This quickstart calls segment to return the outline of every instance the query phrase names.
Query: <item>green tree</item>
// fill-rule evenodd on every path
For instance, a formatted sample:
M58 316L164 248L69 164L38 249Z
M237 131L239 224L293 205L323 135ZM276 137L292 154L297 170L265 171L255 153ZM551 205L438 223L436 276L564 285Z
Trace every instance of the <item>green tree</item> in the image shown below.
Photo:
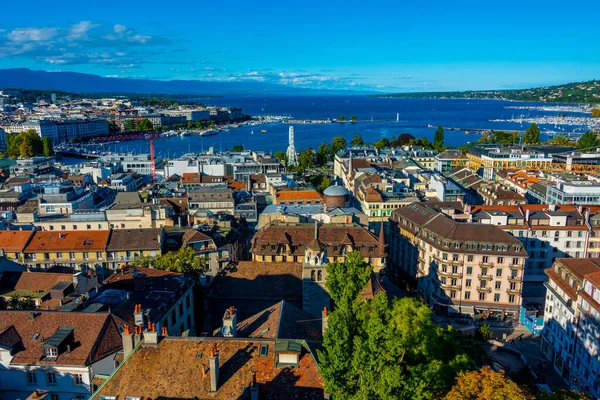
M351 145L354 146L363 146L365 143L361 135L355 134L352 139L351 141Z
M477 328L476 333L476 337L480 340L486 341L491 339L493 336L493 332L488 325L485 324Z
M20 157L25 158L30 158L34 156L35 154L33 146L33 142L31 138L25 137L27 138L24 138L19 147L20 155Z
M170 252L163 255L158 255L154 257L143 257L131 263L136 266L150 267L167 271L192 274L197 279L205 273L208 269L208 261L206 257L197 255L194 249L190 247L180 249L178 252Z
M332 398L355 399L425 399L436 398L449 389L456 374L472 367L472 360L462 348L465 341L457 339L459 333L443 330L433 322L431 309L413 299L407 298L395 300L391 307L386 294L380 293L371 301L364 300L359 296L370 276L372 270L359 252L352 252L343 263L334 262L328 265L326 285L335 304L335 310L329 314L328 325L323 342L324 350L318 352L321 363L321 373L326 387Z
M137 122L136 126L136 130L144 132L151 131L154 129L152 122L147 118L142 118L141 120Z
M136 129L136 124L134 120L132 119L128 119L124 124L124 129L127 131L135 131Z
M308 169L312 168L315 166L315 162L316 156L314 151L310 147L298 153L298 162L300 167L305 170Z
M331 151L329 143L325 142L320 144L317 150L316 157L316 164L319 166L325 166L326 164L329 160Z
M394 148L401 146L408 145L413 140L416 138L412 135L407 133L401 133L398 138L395 138L395 136L392 136L392 139L390 143L390 146Z
M512 400L528 400L532 398L528 393L505 375L503 371L497 373L485 365L481 370L461 373L458 377L455 384L449 392L444 398L444 400L491 400L495 399Z
M49 157L53 156L55 154L54 151L51 139L49 137L45 137L42 139L43 145L43 152L44 156Z
M350 118L353 123L357 121L357 116L353 115L350 117Z
M280 162L284 161L286 156L285 152L281 151L277 151L276 153L275 151L274 157L280 161Z
M388 139L386 138L382 138L373 144L376 149L381 150L385 149L390 147L390 143Z
M567 137L563 136L557 136L547 142L546 143L559 146L568 146L572 144L570 140Z
M242 152L244 150L244 146L242 145L235 145L234 147L233 145L232 152Z
M434 140L433 145L435 150L439 152L441 152L443 148L444 142L444 131L442 126L438 126L438 127L434 135Z
M345 122L346 121L346 117L345 116L341 116L337 119L341 122Z
M339 151L346 148L347 144L346 139L342 136L333 137L331 149L332 154L336 154Z
M522 139L522 143L525 144L536 145L541 143L539 127L534 123L532 123L528 129L525 132Z
M600 109L598 108L594 108L593 110L592 108L591 117L594 118L600 118Z
M598 137L598 133L590 131L589 131L581 135L581 136L577 142L577 147L580 149L586 149L590 148L599 147L600 145L600 140Z

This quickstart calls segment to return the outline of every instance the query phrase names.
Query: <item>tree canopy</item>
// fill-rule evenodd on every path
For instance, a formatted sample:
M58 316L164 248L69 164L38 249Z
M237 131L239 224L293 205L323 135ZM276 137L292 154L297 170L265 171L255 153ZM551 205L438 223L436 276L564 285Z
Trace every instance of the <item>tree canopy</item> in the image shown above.
M232 152L240 152L244 150L244 146L242 145L235 145L234 147L233 145Z
M319 166L323 166L328 162L330 158L331 150L329 143L325 142L320 144L317 150L316 157L316 164Z
M137 122L136 125L136 129L139 131L143 132L147 131L151 131L155 128L154 127L151 121L147 118L143 118Z
M600 140L598 137L598 133L589 131L585 133L578 139L577 146L580 149L592 148L600 146Z
M51 139L48 137L44 137L42 140L43 148L43 152L44 156L49 157L53 156L54 155L54 151Z
M352 139L351 141L351 145L354 146L361 146L365 145L365 143L361 135L355 134Z
M388 139L386 138L382 138L373 144L374 147L379 150L382 150L386 148L389 148L391 145Z
M14 134L7 134L7 150L9 157L15 159L21 157L28 158L39 155L42 155L44 150L42 141L35 130L29 130Z
M478 351L466 351L465 343L471 343L472 339L462 337L462 333L444 330L433 323L431 310L413 299L407 298L395 300L391 306L385 293L380 293L371 301L363 300L359 295L368 280L372 270L357 251L348 255L344 263L334 262L328 265L326 285L336 308L328 316L328 326L323 340L324 350L318 352L321 363L321 373L328 391L333 398L354 399L427 399L439 397L449 389L457 373L472 368L471 354Z
M528 129L525 132L522 139L522 143L525 144L536 145L541 143L540 132L539 127L534 123L532 123Z
M563 136L557 136L547 142L546 143L559 146L569 146L573 144L571 142L567 137Z
M594 108L593 110L592 108L591 117L594 118L600 118L600 109L598 108Z
M285 152L281 151L278 151L274 153L274 157L280 161L280 162L284 160L285 160L286 156Z
M434 139L433 144L435 150L439 152L443 151L444 139L444 131L442 126L438 126L438 127L434 135Z
M163 255L158 255L154 257L143 257L133 262L134 266L152 267L157 269L175 272L192 274L197 278L206 272L208 268L208 263L207 258L198 256L193 248L189 247L180 249L178 252L170 252Z
M332 154L334 154L343 149L346 148L347 144L346 139L342 136L333 137L331 149Z
M313 149L309 147L298 154L298 162L300 167L305 170L308 169L313 168L315 165L315 160L316 156L314 151Z
M468 372L464 372L459 375L454 385L444 398L444 400L527 400L531 398L525 390L519 387L516 383L511 380L502 372L496 372L486 366L479 370Z

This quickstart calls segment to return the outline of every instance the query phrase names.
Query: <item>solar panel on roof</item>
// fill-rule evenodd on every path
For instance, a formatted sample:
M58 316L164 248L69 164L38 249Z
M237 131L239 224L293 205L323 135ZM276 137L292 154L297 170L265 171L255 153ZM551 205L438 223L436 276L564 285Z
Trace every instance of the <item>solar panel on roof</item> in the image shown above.
M74 327L66 327L60 326L56 331L49 339L45 341L44 345L47 346L51 346L56 347L60 346L65 339L74 331Z
M61 282L57 282L51 289L52 290L61 290L61 291L66 289L74 283L67 281L59 281Z

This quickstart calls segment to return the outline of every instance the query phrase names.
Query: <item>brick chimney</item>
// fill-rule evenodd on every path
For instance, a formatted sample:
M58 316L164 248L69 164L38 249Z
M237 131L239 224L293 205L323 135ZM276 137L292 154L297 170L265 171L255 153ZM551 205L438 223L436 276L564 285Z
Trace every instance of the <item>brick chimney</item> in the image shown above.
M250 390L250 400L258 400L258 388L256 380L256 372L253 371L252 374Z
M133 333L128 325L125 325L124 328L122 335L122 341L124 357L127 357L133 350L135 346L134 345L134 340Z
M219 364L219 352L215 343L211 351L211 355L209 359L210 379L210 392L215 394L218 390L219 370L220 365Z
M325 336L325 332L328 326L328 312L327 307L324 307L323 311L322 312L322 334L323 338Z
M223 337L236 337L237 333L237 311L234 306L230 306L225 312L222 320L222 324L221 333Z

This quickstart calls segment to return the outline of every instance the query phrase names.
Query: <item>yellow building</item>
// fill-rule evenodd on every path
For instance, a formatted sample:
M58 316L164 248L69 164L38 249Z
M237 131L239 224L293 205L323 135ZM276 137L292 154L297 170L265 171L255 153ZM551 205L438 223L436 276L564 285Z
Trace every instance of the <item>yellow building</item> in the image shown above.
M102 276L105 272L107 258L106 251L110 231L100 230L91 230L87 231L36 231L24 250L24 262L31 270L43 270L58 265L70 266L76 270L93 270Z

